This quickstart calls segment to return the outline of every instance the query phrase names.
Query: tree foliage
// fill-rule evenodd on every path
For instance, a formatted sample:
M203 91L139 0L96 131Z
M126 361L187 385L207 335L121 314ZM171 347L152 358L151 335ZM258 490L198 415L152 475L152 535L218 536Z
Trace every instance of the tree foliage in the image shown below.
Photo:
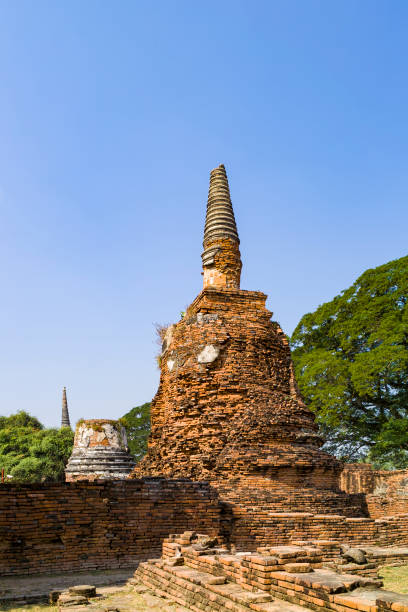
M408 257L403 257L363 273L352 286L329 302L319 306L315 312L304 315L291 337L295 367L300 389L309 405L316 414L322 430L328 440L326 448L346 460L353 461L365 458L382 467L408 467L408 457Z
M39 421L25 412L21 411L16 414L6 417L0 417L0 469L4 468L6 477L11 476L8 480L14 482L32 482L59 481L64 480L64 469L67 461L72 451L74 435L70 428L54 429L45 429Z
M133 408L120 419L121 423L125 426L127 433L129 449L134 458L138 461L143 457L147 450L147 441L150 430L150 411L151 403L149 402Z

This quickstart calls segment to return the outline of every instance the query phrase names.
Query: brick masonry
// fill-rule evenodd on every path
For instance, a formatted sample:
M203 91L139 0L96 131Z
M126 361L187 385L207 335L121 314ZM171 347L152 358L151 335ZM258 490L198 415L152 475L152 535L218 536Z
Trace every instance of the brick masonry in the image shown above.
M221 612L254 610L260 612L299 612L306 609L322 612L379 612L384 609L396 612L408 612L408 596L380 589L383 582L376 577L376 564L369 562L363 554L358 563L350 564L347 552L343 553L338 542L321 540L294 542L290 545L259 547L255 553L237 553L228 549L221 540L212 540L192 532L177 535L172 535L164 541L162 558L140 564L128 585L137 589L140 582L162 596L167 597L195 612L209 610Z
M295 539L304 540L334 540L353 545L398 546L408 545L408 514L385 517L377 519L369 518L350 518L340 515L329 515L305 513L276 513L253 511L248 507L245 514L234 520L230 538L230 542L236 545L238 550L249 550L253 551L260 546L267 546L271 544L286 544Z
M161 360L161 376L159 389L152 404L152 428L147 456L134 468L133 476L150 475L172 477L185 476L193 479L208 480L221 491L226 501L243 490L241 501L245 501L246 489L258 490L270 507L276 509L283 498L292 497L292 509L315 511L323 509L325 493L329 499L328 512L341 513L350 503L345 494L339 494L338 481L342 466L335 458L320 450L321 443L313 415L304 404L297 388L287 339L278 325L270 320L271 314L265 307L266 296L259 292L236 290L216 290L206 288L196 298L181 321L171 327L166 335Z
M346 464L341 474L340 482L342 490L348 493L359 494L364 494L368 515L375 518L391 515L407 513L408 509L408 470L397 470L393 471L377 470L373 469L371 465L367 464Z
M162 539L174 530L199 529L210 534L222 531L221 510L215 495L205 483L178 480L145 479L129 481L106 481L25 485L0 485L0 575L16 575L62 571L133 567L138 561L155 555L160 551Z

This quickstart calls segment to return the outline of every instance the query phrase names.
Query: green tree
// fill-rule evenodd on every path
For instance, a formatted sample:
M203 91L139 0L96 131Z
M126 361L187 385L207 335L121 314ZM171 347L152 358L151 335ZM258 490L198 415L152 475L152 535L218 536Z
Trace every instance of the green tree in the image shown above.
M20 411L15 414L8 417L0 416L0 430L6 428L14 428L25 427L29 428L33 430L38 430L43 429L43 426L37 418L30 415L24 411Z
M147 441L150 430L150 411L151 403L149 402L140 406L134 407L119 420L126 427L129 448L131 453L138 462L143 457L147 450Z
M4 468L6 476L10 474L12 482L60 481L64 479L64 469L67 461L72 451L74 435L70 428L54 429L45 429L39 420L22 411L9 417L0 417L0 468Z
M366 459L385 467L406 467L408 463L408 257L403 257L363 273L352 286L329 302L319 306L315 312L304 315L293 333L291 340L298 383L306 401L314 412L327 440L326 449L349 461Z
M65 468L72 451L74 434L70 428L66 427L59 429L45 429L37 433L33 440L30 450L30 456L41 461L41 472L43 480L52 481L60 481L64 480L65 474L64 475Z

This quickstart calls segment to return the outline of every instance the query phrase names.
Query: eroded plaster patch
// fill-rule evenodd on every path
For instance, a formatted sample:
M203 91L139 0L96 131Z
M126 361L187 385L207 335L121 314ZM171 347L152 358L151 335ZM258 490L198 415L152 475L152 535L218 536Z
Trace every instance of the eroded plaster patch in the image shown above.
M202 351L198 354L197 359L199 363L207 364L210 363L214 362L218 357L220 352L219 348L218 348L213 345L206 345Z

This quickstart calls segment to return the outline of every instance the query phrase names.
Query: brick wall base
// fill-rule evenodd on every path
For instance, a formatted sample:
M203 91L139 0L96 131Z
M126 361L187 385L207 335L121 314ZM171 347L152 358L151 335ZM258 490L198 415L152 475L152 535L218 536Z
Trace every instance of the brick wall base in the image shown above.
M206 483L183 480L137 479L130 481L109 481L24 485L0 485L0 575L18 575L47 572L129 567L135 566L139 560L148 558L160 552L162 539L170 532L188 529L198 529L210 534L216 534L222 531L221 510L216 494Z

